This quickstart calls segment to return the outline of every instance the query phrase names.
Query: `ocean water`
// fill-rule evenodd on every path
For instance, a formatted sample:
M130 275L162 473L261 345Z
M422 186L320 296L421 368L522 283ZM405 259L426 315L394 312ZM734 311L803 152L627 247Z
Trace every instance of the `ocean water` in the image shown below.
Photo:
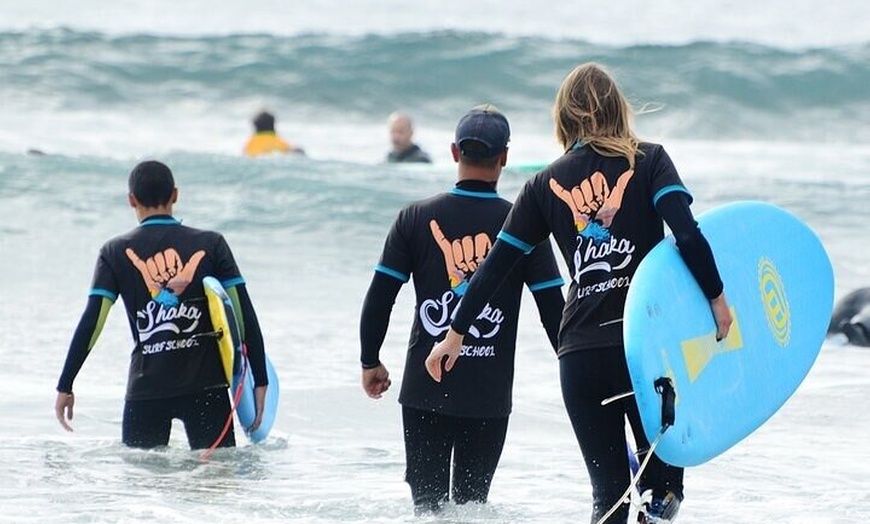
M514 408L504 455L487 506L451 507L441 517L414 518L403 476L401 421L396 398L414 301L408 285L397 302L381 357L393 374L394 389L378 402L366 398L359 385L357 328L360 305L389 226L402 204L451 187L455 174L448 152L454 123L469 106L488 100L502 107L513 125L510 161L499 188L510 199L530 174L522 167L558 157L549 111L558 82L578 62L597 59L611 67L638 108L637 128L644 137L664 143L695 197L695 213L735 200L761 199L783 206L805 220L821 237L834 263L837 297L870 282L866 253L870 216L870 128L868 4L855 2L835 7L789 2L697 2L685 9L624 0L613 3L635 17L557 2L545 6L445 3L260 3L256 11L244 3L80 2L75 7L37 0L1 8L0 45L0 275L6 277L0 297L0 413L0 523L206 522L429 523L586 522L591 502L588 478L562 405L556 365L528 295L521 316ZM67 435L53 418L54 386L86 296L97 251L105 240L136 225L125 199L126 174L142 158L161 158L174 169L181 194L176 213L186 224L223 231L236 255L261 319L267 348L281 378L282 404L273 434L263 445L220 450L204 463L187 446L180 426L166 451L127 450L120 443L120 418L130 343L122 308L118 304L76 382L75 432ZM794 397L764 426L730 451L686 473L686 497L678 522L857 524L870 518L870 483L864 473L870 427L870 352L831 340ZM248 159L239 155L253 113L265 106L277 113L279 132L308 149L309 157ZM433 166L396 167L379 164L387 149L386 114L400 107L416 116L418 141L437 159Z

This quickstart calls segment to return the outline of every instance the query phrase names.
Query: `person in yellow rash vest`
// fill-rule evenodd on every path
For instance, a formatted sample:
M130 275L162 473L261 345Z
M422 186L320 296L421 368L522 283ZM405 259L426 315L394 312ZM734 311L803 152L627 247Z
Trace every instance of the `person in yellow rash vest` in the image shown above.
M302 148L289 143L278 136L275 130L275 116L268 112L262 111L252 120L255 130L254 134L249 139L244 148L244 153L248 156L257 156L275 153L283 153L306 154Z

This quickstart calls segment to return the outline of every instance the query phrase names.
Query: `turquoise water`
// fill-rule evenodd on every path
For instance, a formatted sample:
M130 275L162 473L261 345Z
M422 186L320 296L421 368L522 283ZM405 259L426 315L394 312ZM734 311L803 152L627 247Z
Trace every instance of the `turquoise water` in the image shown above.
M581 61L596 60L612 68L641 115L637 120L639 132L653 139L800 141L820 143L866 143L870 137L870 99L865 86L870 82L870 43L796 50L749 42L691 42L683 44L632 44L621 46L594 44L582 39L454 31L363 35L307 34L300 35L242 34L162 37L148 34L119 35L70 29L32 29L0 33L0 96L8 102L0 121L0 150L21 151L31 148L70 155L131 156L180 150L237 155L250 129L249 118L264 105L277 113L279 132L305 147L312 158L376 163L382 159L387 146L385 119L395 108L410 111L417 121L419 142L440 161L449 162L449 143L454 122L471 106L487 101L497 104L513 123L513 148L517 161L547 161L558 155L549 114L556 88L565 74Z
M259 312L268 350L281 376L282 402L274 432L264 445L217 453L207 464L187 449L179 426L168 451L129 451L119 444L121 407L130 341L121 307L115 307L102 336L76 382L75 434L65 434L53 418L54 385L87 291L97 250L105 239L136 225L125 199L125 183L130 161L105 158L0 154L0 273L6 276L0 309L0 354L5 362L0 401L7 423L0 428L0 474L7 480L0 488L0 522L238 522L415 522L404 482L400 416L393 391L379 402L368 400L359 386L357 325L360 303L389 225L402 203L450 187L454 174L449 164L420 169L284 158L259 160L194 153L172 153L163 157L176 171L181 194L176 214L187 224L222 230L235 251ZM870 419L855 407L870 402L869 352L829 343L797 395L759 431L727 453L687 473L688 496L682 516L688 523L710 517L737 524L779 519L789 522L858 522L866 518L869 501L860 456ZM864 171L870 151L856 147L846 154L798 146L674 141L671 150L696 198L696 212L736 199L764 198L790 209L809 223L825 242L836 268L838 295L866 283L870 277L862 251L853 247L865 237L870 189ZM444 517L423 522L574 522L588 514L589 485L561 403L556 365L532 307L526 306L521 315L515 407L505 453L487 507L451 508ZM382 356L398 385L412 312L412 294L408 288L400 295ZM505 172L500 191L511 199L527 175L513 170Z
M274 16L255 15L247 4L132 2L107 5L84 1L73 8L37 0L5 8L0 30L0 238L0 356L4 363L0 383L0 523L213 522L385 523L408 522L493 523L584 522L588 517L590 486L559 395L557 367L528 296L521 316L514 407L506 450L487 507L450 508L442 518L415 519L404 482L401 424L394 391L374 402L359 387L357 330L360 305L389 226L402 204L451 187L455 175L448 151L456 119L469 107L487 99L501 106L513 123L509 165L540 164L558 156L548 112L558 83L574 64L594 58L612 66L635 105L651 110L636 119L641 135L665 144L695 198L696 213L733 200L762 199L783 206L805 220L821 237L834 263L837 297L870 281L865 249L870 218L868 56L866 3L834 7L736 1L725 13L710 1L683 8L620 0L637 18L579 9L572 3L533 6L482 1L477 12L452 0L440 4L298 3L263 2ZM217 452L207 464L187 449L179 426L168 451L125 450L119 443L121 410L130 341L121 307L116 307L76 382L75 434L65 434L53 418L54 386L85 299L97 250L105 240L136 225L125 198L126 176L138 159L158 157L173 167L181 193L176 215L189 225L222 230L234 250L261 318L267 349L281 376L282 404L273 434L264 445ZM867 521L870 503L864 469L870 395L870 352L830 341L794 398L756 433L720 457L687 472L687 495L680 521L849 523ZM264 106L276 111L279 131L307 148L309 158L241 158L251 115ZM433 166L393 167L379 164L387 148L386 115L400 107L416 116L418 141L437 159ZM412 291L405 289L398 299L382 355L398 389L413 307ZM511 199L530 172L512 167L504 173L499 190ZM45 157L25 154L30 147L46 151Z

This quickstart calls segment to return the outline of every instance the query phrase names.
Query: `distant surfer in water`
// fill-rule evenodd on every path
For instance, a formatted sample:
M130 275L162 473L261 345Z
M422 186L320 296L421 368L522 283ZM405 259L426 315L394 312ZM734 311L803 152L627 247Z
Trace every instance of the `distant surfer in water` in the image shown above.
M444 341L435 346L425 364L434 381L449 381L450 375L468 364L460 355L471 325L511 268L533 247L546 242L552 232L572 276L559 336L558 352L563 400L582 452L592 486L592 524L601 520L611 508L617 510L606 523L626 523L630 507L620 502L631 481L624 420L627 416L642 457L650 447L643 430L636 402L632 396L603 405L601 401L632 390L623 344L622 318L628 287L641 260L664 236L663 220L670 226L682 257L708 301L719 339L726 338L732 319L712 252L690 211L691 197L663 146L639 141L631 128L631 107L612 78L601 66L591 63L579 66L567 75L558 91L553 111L557 137L566 153L528 181L521 190L483 267L479 269L465 294ZM643 510L645 522L671 522L683 498L683 469L665 464L654 453L638 485L652 496Z
M485 502L503 449L512 403L512 388L519 309L524 283L533 294L544 326L554 349L557 343L558 326L564 301L561 290L562 281L550 243L543 243L515 267L491 301L478 307L464 347L464 362L447 382L438 385L427 377L423 363L433 345L443 336L473 274L484 261L511 205L497 194L496 185L506 161L510 130L507 118L490 105L474 108L459 120L451 150L458 169L456 186L450 191L410 204L401 210L390 231L363 304L360 322L362 385L368 397L379 399L391 385L388 371L379 358L394 302L403 284L413 278L416 297L415 314L399 399L402 409L406 462L405 480L409 485L417 514L438 511L449 498L456 503Z
M386 163L431 163L431 159L428 154L413 142L413 137L414 129L412 120L410 116L404 113L398 112L393 112L388 119L388 125L392 149L388 154L386 158Z
M275 127L275 119L274 115L266 111L262 111L253 119L254 133L249 139L244 148L244 153L249 156L258 156L276 153L290 153L304 155L304 149L288 142L281 138L277 133Z
M847 337L848 343L859 346L870 346L870 288L860 288L844 296L836 305L828 328L828 336L841 333Z
M137 165L130 173L128 201L140 222L137 228L106 243L100 250L86 307L73 336L57 387L56 416L62 427L70 431L74 405L73 382L98 338L110 309L119 296L123 299L134 343L130 364L122 424L122 441L130 447L149 448L168 445L172 418L183 421L189 445L193 449L235 446L232 424L221 442L217 441L231 412L227 380L208 313L202 279L211 275L221 282L236 305L254 379L256 415L252 430L260 426L268 382L263 341L256 314L230 248L220 233L185 227L171 215L178 194L170 168L158 161L146 161Z

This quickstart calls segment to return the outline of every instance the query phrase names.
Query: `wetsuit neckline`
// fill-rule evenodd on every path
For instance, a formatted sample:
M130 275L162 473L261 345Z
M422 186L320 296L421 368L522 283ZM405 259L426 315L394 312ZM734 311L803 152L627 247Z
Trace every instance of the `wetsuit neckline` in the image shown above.
M422 150L416 143L413 143L405 149L401 151L394 151L395 158L400 161L410 157L415 154Z
M154 215L147 217L140 222L140 226L165 225L180 225L181 222L170 215Z
M456 183L455 187L451 190L451 194L479 198L499 198L496 187L497 182L489 182L481 180L461 180Z
M589 142L585 140L577 140L569 147L569 151L575 151L581 149L586 146Z

